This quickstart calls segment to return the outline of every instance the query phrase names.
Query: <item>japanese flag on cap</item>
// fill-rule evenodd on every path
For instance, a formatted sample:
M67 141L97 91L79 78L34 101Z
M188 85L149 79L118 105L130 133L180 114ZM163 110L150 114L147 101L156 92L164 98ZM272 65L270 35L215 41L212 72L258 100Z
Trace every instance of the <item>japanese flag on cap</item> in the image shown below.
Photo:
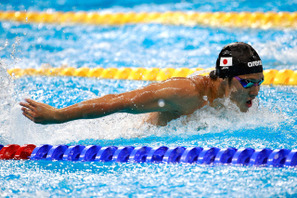
M216 75L220 77L221 78L232 77L240 75L255 73L263 72L263 68L260 57L259 56L255 50L249 44L241 42L235 42L224 46L219 55L216 62Z
M223 67L227 67L232 66L232 57L221 57L220 60L220 66Z

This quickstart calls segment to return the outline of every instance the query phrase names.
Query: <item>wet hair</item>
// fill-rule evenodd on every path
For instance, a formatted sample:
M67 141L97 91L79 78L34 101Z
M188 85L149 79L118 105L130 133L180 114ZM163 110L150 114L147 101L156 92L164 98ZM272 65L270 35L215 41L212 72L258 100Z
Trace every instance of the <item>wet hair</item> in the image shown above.
M213 80L215 80L219 77L216 75L216 72L217 71L213 70L209 73L209 77Z
M215 80L216 80L220 77L216 74L216 70L212 70L209 74L210 79ZM228 80L228 84L230 87L231 83L233 77L227 77L223 78L223 79L227 78Z

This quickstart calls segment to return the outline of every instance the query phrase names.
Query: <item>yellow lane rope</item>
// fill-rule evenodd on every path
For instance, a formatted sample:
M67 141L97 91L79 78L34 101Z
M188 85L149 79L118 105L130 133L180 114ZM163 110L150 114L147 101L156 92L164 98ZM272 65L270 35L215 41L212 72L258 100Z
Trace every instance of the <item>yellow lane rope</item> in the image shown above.
M172 68L162 68L164 69L156 68L105 68L90 68L84 67L80 68L68 67L60 67L56 68L41 68L37 69L31 68L24 69L18 68L9 69L7 72L12 76L16 78L24 76L68 76L85 77L89 77L107 79L147 80L148 81L160 81L168 79L172 77L185 77L194 73L195 72L199 72L199 75L208 75L210 69L205 70L200 68L193 69L185 68L180 68L176 69ZM272 69L264 71L264 75L265 79L263 83L265 85L297 85L297 70L295 71L287 69L279 70Z
M15 21L25 23L44 23L67 24L80 24L103 25L121 25L126 24L149 23L155 23L177 25L187 25L191 26L198 25L218 27L236 27L259 28L267 29L270 28L290 28L297 29L297 12L221 12L178 12L180 11L172 12L170 11L161 13L159 12L149 12L151 13L143 12L137 13L133 12L125 13L110 13L88 12L36 12L14 11L0 11L0 21Z

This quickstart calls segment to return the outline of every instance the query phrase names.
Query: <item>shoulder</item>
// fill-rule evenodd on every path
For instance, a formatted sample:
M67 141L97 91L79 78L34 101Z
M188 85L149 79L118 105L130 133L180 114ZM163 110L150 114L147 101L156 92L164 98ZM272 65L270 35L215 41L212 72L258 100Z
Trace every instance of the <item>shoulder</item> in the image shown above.
M181 98L186 97L196 96L201 94L201 90L202 90L199 86L199 84L197 80L191 78L181 77L175 77L161 82L156 84L157 88L157 95L159 91L165 90L169 97Z
M188 78L193 81L196 85L201 85L208 84L213 80L209 78L211 77L207 76L195 75L196 76L192 76Z
M207 90L210 86L211 85L213 84L213 80L208 76L204 76L196 75L197 76L193 76L189 78L195 85L198 90L198 91L202 92Z
M189 90L190 91L194 91L196 89L196 85L195 80L194 82L191 78L181 77L174 77L160 83L159 85L163 87L173 88L176 89L180 89L185 91Z
M189 97L194 96L203 95L208 88L208 84L210 83L208 77L200 76L195 76L193 77L176 77L160 82L151 84L146 87L140 89L139 92L141 90L145 92L149 92L157 97L159 97L176 98Z

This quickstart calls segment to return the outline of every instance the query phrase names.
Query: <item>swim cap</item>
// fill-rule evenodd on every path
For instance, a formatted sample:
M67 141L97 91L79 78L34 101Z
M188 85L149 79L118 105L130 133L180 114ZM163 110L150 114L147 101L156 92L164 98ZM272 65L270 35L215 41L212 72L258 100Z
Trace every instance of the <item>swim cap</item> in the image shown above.
M255 50L248 44L241 42L236 42L225 46L221 51L216 62L216 75L221 78L229 77L233 77L239 75L249 74L254 73L263 72L262 62L259 56Z

